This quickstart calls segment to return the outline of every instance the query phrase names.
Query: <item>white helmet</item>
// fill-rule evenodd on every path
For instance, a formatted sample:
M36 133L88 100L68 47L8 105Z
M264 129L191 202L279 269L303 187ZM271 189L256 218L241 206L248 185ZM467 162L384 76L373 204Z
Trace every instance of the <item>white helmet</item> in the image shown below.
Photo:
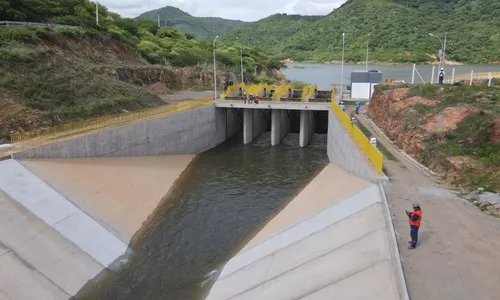
M445 70L443 69L445 68L441 68L441 71Z

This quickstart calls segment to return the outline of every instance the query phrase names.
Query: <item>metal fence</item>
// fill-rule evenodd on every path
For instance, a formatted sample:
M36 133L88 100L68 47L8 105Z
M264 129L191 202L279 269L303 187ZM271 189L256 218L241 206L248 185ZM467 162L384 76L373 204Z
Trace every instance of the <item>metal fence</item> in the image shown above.
M82 27L80 26L76 26L60 24L45 23L29 22L6 21L0 21L0 26L31 26L46 27L50 27L69 28L82 29Z
M213 103L213 98L201 98L203 99L189 100L158 107L138 110L131 112L112 115L64 124L56 126L32 131L15 133L11 135L11 144L38 145L50 141L82 134L101 129L123 125L155 117L166 115L185 110L199 107Z

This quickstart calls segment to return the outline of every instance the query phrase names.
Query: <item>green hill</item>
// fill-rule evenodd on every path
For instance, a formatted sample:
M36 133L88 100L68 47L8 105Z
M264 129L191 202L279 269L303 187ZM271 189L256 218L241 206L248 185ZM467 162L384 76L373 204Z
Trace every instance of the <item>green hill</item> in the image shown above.
M223 36L227 38L238 37L251 45L259 47L276 58L291 58L301 61L332 61L341 59L342 32L346 32L346 59L352 61L361 61L365 59L366 44L369 38L370 44L370 59L375 61L394 62L427 62L433 60L441 46L437 39L429 36L431 32L440 36L448 32L447 59L467 63L490 63L500 62L500 1L496 0L349 0L340 7L324 17L274 16L235 30Z
M316 21L320 20L323 17L315 16L307 16L280 14L276 14L271 16L250 24L231 31L222 36L222 40L226 40L229 41L239 39L242 43L251 45L266 50L271 53L281 52L283 41L304 29L309 25Z
M229 20L221 18L207 17L195 17L175 7L168 6L163 8L146 12L137 17L137 19L146 20L151 20L157 22L158 14L160 14L160 20L167 26L173 27L178 29L189 35L191 35L197 38L212 38L249 23L237 20Z

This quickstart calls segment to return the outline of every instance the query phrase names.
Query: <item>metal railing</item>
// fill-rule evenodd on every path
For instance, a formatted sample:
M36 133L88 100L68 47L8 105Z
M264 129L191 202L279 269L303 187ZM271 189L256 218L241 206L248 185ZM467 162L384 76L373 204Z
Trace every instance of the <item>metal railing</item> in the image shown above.
M166 115L184 110L196 108L213 103L213 97L200 99L188 100L163 106L138 110L126 113L122 113L65 124L26 132L13 133L11 136L11 144L18 144L39 145L45 142L52 141L57 139L66 138L82 134L101 129L129 124L151 118Z
M361 150L365 153L371 162L381 175L383 171L383 156L377 148L371 144L367 137L364 134L357 126L352 123L349 117L339 106L335 101L332 101L332 110L338 117L344 126L351 135L358 145Z
M81 26L77 26L60 24L47 23L27 22L7 21L0 21L0 26L31 26L46 27L50 27L69 28L82 29L82 27Z

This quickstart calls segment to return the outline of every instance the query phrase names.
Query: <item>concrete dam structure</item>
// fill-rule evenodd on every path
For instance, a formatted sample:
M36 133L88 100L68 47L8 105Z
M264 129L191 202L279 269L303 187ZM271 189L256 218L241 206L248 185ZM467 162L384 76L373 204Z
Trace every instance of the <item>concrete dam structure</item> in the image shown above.
M49 139L15 144L15 151L0 163L0 203L3 207L0 227L13 229L0 231L0 300L5 294L8 299L68 299L104 269L114 270L116 266L127 263L127 258L133 250L127 246L144 225L157 206L196 155L215 147L242 130L243 144L249 144L264 132L270 132L270 147L279 145L289 132L298 133L300 147L308 147L315 132L327 133L327 149L330 164L277 215L238 253L218 270L218 277L207 299L327 299L332 293L342 295L342 299L363 299L368 296L375 299L408 299L393 227L382 184L386 179L372 149L362 139L335 103L314 101L303 102L262 100L258 104L223 98L206 105L145 119L122 125L53 140ZM21 234L14 238L12 232Z

